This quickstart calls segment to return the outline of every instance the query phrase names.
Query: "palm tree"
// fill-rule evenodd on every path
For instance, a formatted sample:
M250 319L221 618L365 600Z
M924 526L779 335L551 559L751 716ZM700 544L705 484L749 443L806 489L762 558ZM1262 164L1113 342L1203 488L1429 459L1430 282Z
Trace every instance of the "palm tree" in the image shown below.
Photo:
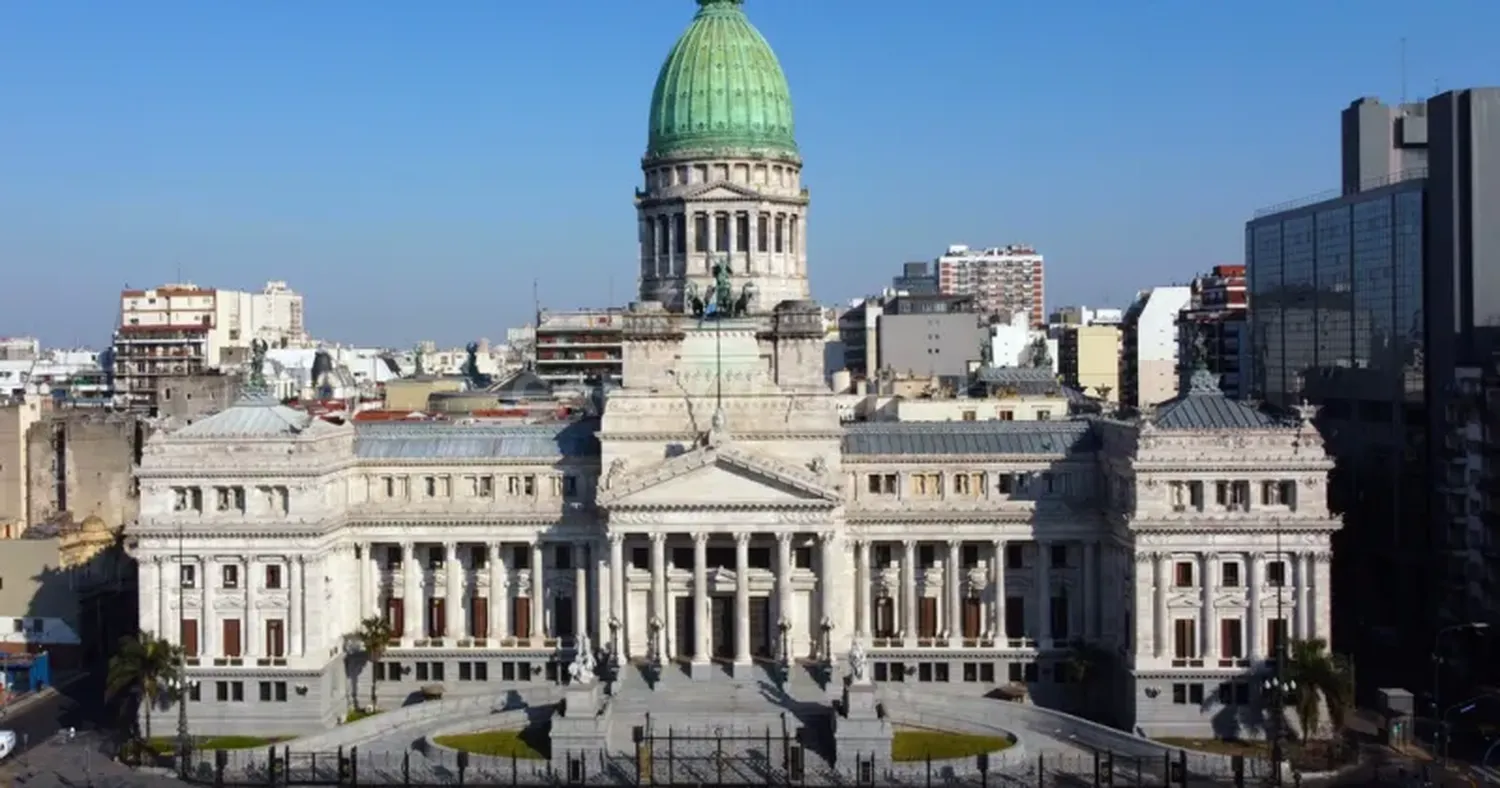
M389 621L380 616L372 616L362 620L354 638L365 653L371 667L378 665L395 634ZM377 703L378 673L372 669L371 676L371 706L372 712Z
M1318 638L1291 641L1286 658L1284 678L1292 684L1291 703L1299 722L1303 743L1307 742L1320 723L1321 707L1326 707L1331 721L1336 726L1342 725L1345 714L1353 702L1353 674L1345 657L1328 652L1326 640Z
M120 640L118 652L109 660L106 684L106 696L112 698L125 693L137 695L144 711L144 739L151 739L151 710L162 699L164 690L178 679L182 655L179 647L149 632L142 632L135 636L126 636Z

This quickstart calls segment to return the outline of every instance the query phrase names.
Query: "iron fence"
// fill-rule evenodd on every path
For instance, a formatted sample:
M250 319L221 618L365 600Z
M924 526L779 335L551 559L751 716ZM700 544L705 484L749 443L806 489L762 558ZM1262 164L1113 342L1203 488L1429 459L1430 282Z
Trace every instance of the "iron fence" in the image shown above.
M1023 759L975 758L896 763L872 758L834 765L802 748L794 736L762 735L754 741L728 737L709 739L673 735L670 742L639 740L634 753L587 751L554 753L550 760L471 755L455 751L362 752L355 748L325 752L299 752L284 748L190 753L183 778L199 785L240 786L483 786L833 786L910 788L940 786L961 786L979 788L1073 786L1167 788L1194 786L1264 786L1276 782L1262 761L1228 757L1222 762L1194 758L1185 752L1141 757L1105 752L1071 754L1045 753ZM1347 776L1342 784L1420 785L1418 771L1373 766ZM1301 777L1287 774L1285 786L1302 785Z

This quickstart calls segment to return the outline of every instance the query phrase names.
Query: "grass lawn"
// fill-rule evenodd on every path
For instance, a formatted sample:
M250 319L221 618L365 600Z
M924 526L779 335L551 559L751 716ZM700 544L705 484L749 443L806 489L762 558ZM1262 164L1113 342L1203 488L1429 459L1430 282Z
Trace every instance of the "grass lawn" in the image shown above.
M548 747L545 732L538 729L500 730L439 736L432 739L435 744L457 750L488 756L536 760L546 760Z
M1308 742L1288 742L1284 748L1285 759L1298 771L1330 771L1353 761L1355 751L1351 748L1341 748L1338 741L1322 739ZM1238 740L1175 738L1157 738L1160 743L1173 747L1229 756L1240 755L1250 758L1268 758L1272 755L1270 743L1263 740Z
M1003 736L978 735L923 729L899 729L894 732L892 743L892 760L896 762L912 762L973 757L981 754L997 752L1012 747L1013 741Z
M277 743L288 740L292 737L261 737L239 736L225 736L221 737L211 737L193 738L193 749L200 751L251 749L270 746ZM149 743L151 750L161 755L172 755L176 753L178 743L176 737L153 737Z
M348 712L344 720L346 724L358 721L382 713L380 709L374 709L370 710L362 709L355 709Z

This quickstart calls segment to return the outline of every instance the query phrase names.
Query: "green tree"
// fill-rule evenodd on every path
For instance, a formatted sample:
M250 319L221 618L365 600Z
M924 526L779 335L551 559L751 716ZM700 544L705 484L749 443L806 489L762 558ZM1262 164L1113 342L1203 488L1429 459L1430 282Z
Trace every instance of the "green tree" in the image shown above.
M354 637L364 652L368 663L371 667L371 709L373 710L377 702L378 672L373 669L379 664L391 642L396 636L389 621L380 616L372 616L362 620Z
M151 711L163 698L165 690L179 678L182 654L179 647L149 632L142 632L137 635L122 638L117 652L109 661L105 692L111 698L126 694L136 695L143 710L144 724L143 738L151 739Z
M1287 652L1284 678L1293 684L1289 700L1298 719L1303 742L1307 742L1319 725L1322 707L1326 707L1331 722L1337 727L1343 724L1344 717L1353 702L1354 688L1352 671L1346 659L1328 651L1326 641L1319 638L1292 641Z

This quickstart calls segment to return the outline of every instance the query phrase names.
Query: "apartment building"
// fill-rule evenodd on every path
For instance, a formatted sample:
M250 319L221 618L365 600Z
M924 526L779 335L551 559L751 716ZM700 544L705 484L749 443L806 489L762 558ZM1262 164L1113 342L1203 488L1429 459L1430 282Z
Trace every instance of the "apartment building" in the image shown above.
M1248 333L1245 265L1218 265L1192 280L1190 304L1179 315L1180 342L1184 353L1192 355L1202 350L1202 362L1208 371L1218 377L1221 391L1230 398L1242 398L1248 394L1245 375L1250 363L1250 346ZM1182 375L1192 375L1193 364L1184 364Z
M974 297L977 310L985 315L997 315L1006 320L1016 313L1026 314L1032 325L1041 326L1044 322L1044 258L1032 246L1014 245L977 249L964 245L952 245L935 263L939 293L946 295Z
M535 367L537 376L552 385L579 385L591 380L619 383L623 375L623 316L626 310L619 308L604 309L544 310L539 313L535 333Z
M306 344L303 296L291 290L284 281L269 281L260 294L200 287L193 284L170 284L151 289L127 289L120 293L120 320L112 342L116 404L148 412L156 408L157 380L164 376L191 375L229 363L258 339L273 347L294 347Z
M1131 408L1147 408L1176 397L1181 387L1178 318L1181 311L1191 303L1191 288L1187 286L1168 286L1142 290L1125 313L1121 328L1121 347L1119 362L1120 403Z

